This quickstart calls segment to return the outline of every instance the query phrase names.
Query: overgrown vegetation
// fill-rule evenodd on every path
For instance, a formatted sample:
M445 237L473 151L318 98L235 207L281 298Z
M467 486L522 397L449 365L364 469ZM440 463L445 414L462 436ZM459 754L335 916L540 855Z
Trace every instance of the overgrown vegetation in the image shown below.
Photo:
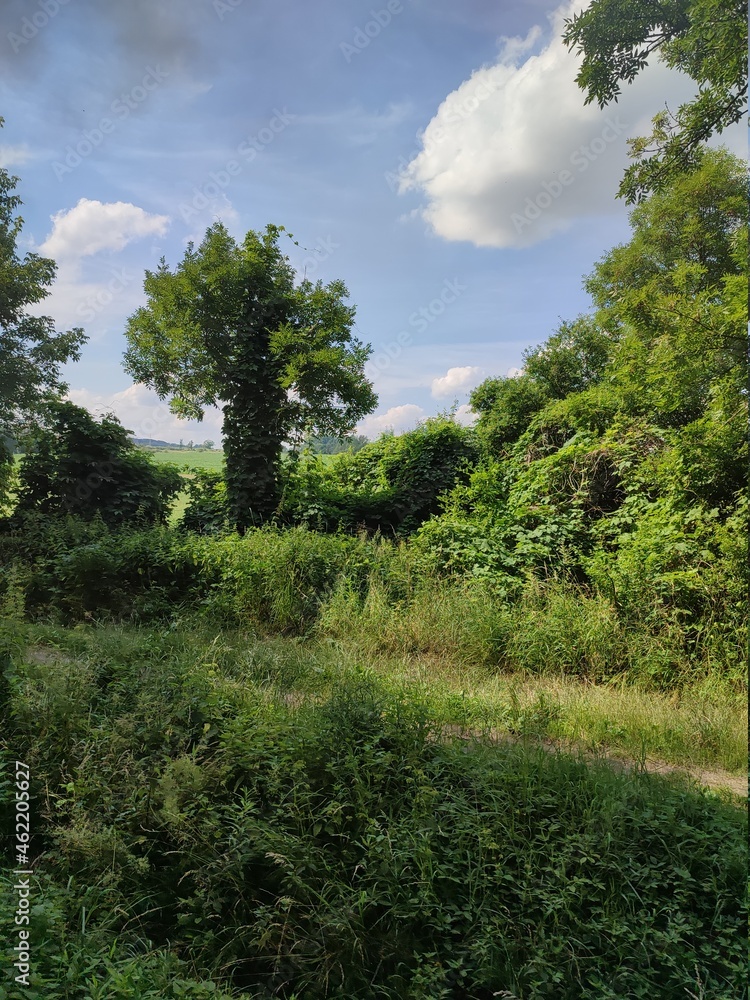
M43 517L46 522L70 515L88 521L95 517L112 526L133 525L139 523L162 523L166 520L171 501L181 486L179 474L173 466L157 465L140 449L131 442L125 429L114 416L105 416L98 422L84 409L68 401L47 403L44 409L45 425L29 435L29 451L20 462L17 498L10 525L23 524L26 516Z
M745 867L743 813L679 781L628 773L525 743L497 748L480 738L458 739L442 726L429 699L388 685L359 660L343 670L338 655L252 641L241 635L120 630L34 631L35 645L17 654L4 730L31 766L38 812L35 850L44 852L43 901L35 913L38 991L46 997L209 996L217 983L249 997L489 997L501 991L523 998L682 997L695 988L705 997L740 997L743 987L742 909L737 887ZM530 735L545 731L544 701L515 713L516 725Z
M652 194L632 212L632 237L600 260L586 282L593 308L527 351L518 378L488 378L471 396L477 424L463 428L448 414L371 443L346 435L374 402L344 285L296 284L274 226L238 245L218 223L172 274L164 264L147 278L148 305L130 320L128 366L188 415L225 399L227 466L180 471L137 449L115 417L97 419L60 397L59 363L77 353L81 331L59 334L23 312L51 282L53 262L16 255L13 182L0 168L0 268L9 290L0 335L11 345L10 364L0 374L0 754L4 844L11 843L14 761L30 765L36 898L30 913L35 956L30 985L18 985L9 961L0 976L0 1000L143 1000L169 998L507 1000L746 999L744 883L747 868L745 811L728 787L746 769L747 615L746 168L726 152L697 149L689 124L709 114L727 76L712 60L721 32L684 67L712 90L681 112L673 142L662 129L661 160L629 172L625 192ZM700 0L672 13L658 38L646 12L625 39L610 35L615 6L598 3L571 23L567 40L586 49L582 81L598 99L609 99L647 56L632 49L645 40L680 62L712 7ZM716 770L713 793L688 777L651 775L653 763ZM12 941L13 896L2 893L0 924ZM7 375L28 360L30 375L14 395ZM15 471L7 446L23 439L25 454ZM692 170L674 173L682 150Z

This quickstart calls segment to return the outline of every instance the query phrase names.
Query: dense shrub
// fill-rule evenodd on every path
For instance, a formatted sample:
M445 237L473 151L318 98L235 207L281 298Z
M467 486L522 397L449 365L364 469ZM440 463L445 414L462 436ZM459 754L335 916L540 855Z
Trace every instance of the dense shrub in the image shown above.
M22 568L27 610L34 615L57 614L72 620L103 616L165 617L175 614L181 605L194 602L207 593L214 579L215 557L198 538L187 544L172 530L164 526L111 530L99 517L87 522L71 517L54 520L27 516L15 530L0 534L0 588L13 567Z
M389 535L407 535L440 509L440 496L457 483L464 481L478 457L478 447L472 432L448 418L435 418L427 421L414 431L399 436L387 435L353 453L339 455L328 461L301 461L288 478L280 512L282 520L303 523L320 530L377 531Z
M71 515L87 520L97 516L107 524L118 525L136 522L157 523L166 521L171 500L181 487L180 473L173 466L157 465L132 443L125 429L112 414L97 421L84 409L65 401L47 404L46 426L37 432L31 450L21 461L18 494L15 511L18 516L30 513L52 518Z
M374 567L384 563L381 541L314 533L303 527L284 530L270 527L248 531L242 538L232 532L211 538L160 527L111 531L99 518L87 523L71 517L57 521L26 517L22 530L0 532L0 593L7 587L11 574L21 574L28 612L37 616L53 613L73 621L98 616L134 617L146 620L174 617L189 610L223 621L242 622L267 630L303 632L314 623L318 607L343 575L360 590Z
M227 496L226 481L223 473L205 469L195 469L186 483L187 503L179 522L180 527L187 531L203 534L215 534L228 531L232 528Z

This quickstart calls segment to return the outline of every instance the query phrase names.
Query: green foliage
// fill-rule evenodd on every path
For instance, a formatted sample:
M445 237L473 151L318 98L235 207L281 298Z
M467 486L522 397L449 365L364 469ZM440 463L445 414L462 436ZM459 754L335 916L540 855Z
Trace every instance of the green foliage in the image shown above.
M198 250L191 245L173 273L163 260L156 272L146 272L145 289L149 303L131 316L126 333L129 344L125 357L126 370L139 381L153 387L162 398L169 396L175 413L200 419L206 405L223 403L227 486L232 522L242 529L270 518L278 503L279 466L283 442L315 433L348 434L359 419L372 410L377 402L363 369L370 351L351 335L355 309L346 304L347 288L338 280L326 286L306 280L295 287L293 269L278 245L283 228L269 225L263 234L250 231L239 246L219 222L208 229Z
M180 527L185 530L202 534L214 534L231 529L226 480L223 473L205 469L197 469L187 483L188 501L180 521Z
M330 455L346 452L357 452L368 443L368 439L362 435L351 435L340 437L329 435L310 436L305 445L315 454Z
M342 576L349 575L356 583L367 564L372 547L362 539L321 535L300 527L284 531L268 527L248 533L241 542L230 538L224 540L220 578L213 588L207 606L207 614L252 626L260 630L294 634L304 633L314 625L320 605Z
M479 415L477 432L485 447L494 455L508 454L509 446L518 441L540 415L549 411L551 402L573 396L580 397L599 383L611 359L615 345L614 337L599 327L592 318L583 316L571 323L562 323L558 330L541 346L524 351L524 371L516 377L488 379L475 389L471 396L471 406ZM606 407L606 395L599 393L587 397Z
M53 261L30 251L21 258L17 246L23 223L21 217L15 214L22 202L14 191L19 180L0 167L0 509L8 500L12 476L14 439L37 411L44 400L56 397L67 388L60 378L60 364L78 359L85 336L82 329L76 328L66 332L57 332L51 317L30 315L27 310L45 298L54 279L56 266Z
M524 355L524 371L551 399L561 399L573 393L580 393L599 382L612 355L613 341L612 335L601 329L590 317L581 316L572 323L562 323L557 332L550 337L542 347L525 350Z
M746 294L746 207L743 164L723 151L705 153L701 168L645 202L632 212L633 237L628 244L615 248L597 266L587 282L599 312L562 327L542 347L526 352L526 369L518 379L489 380L476 390L471 401L480 414L476 432L487 453L469 478L444 500L443 513L422 527L415 542L428 566L442 574L482 576L506 594L518 593L518 581L530 572L537 578L558 577L588 589L610 605L623 627L639 631L670 652L656 655L629 652L620 659L632 673L668 685L684 674L687 662L714 663L740 684L743 675L744 601L738 590L745 575L726 543L730 532L747 533L742 518L747 479ZM618 659L617 644L612 642L612 667Z
M448 417L437 417L426 421L413 431L399 436L387 435L353 453L340 454L327 463L303 461L290 472L280 512L281 519L301 522L324 531L365 529L390 534L407 535L440 509L440 497L457 483L465 480L479 453L474 434Z
M72 515L88 520L97 517L110 525L121 525L138 521L146 523L164 522L169 510L169 503L182 485L179 474L173 467L155 465L144 452L133 445L126 430L112 414L97 421L84 409L68 401L47 403L45 426L35 433L33 449L22 458L19 474L19 486L14 518L18 520L28 513L53 518Z
M441 495L465 478L478 453L473 433L448 418L435 418L427 421L416 430L397 437L388 435L355 451L338 453L334 458L325 460L308 455L290 457L284 471L282 499L276 512L278 522L302 524L323 531L377 531L389 535L407 535L438 510ZM183 529L207 533L216 532L229 527L230 518L225 481L218 475L198 473L188 485L189 503L181 522Z
M7 1000L41 999L48 1000L130 1000L237 1000L240 994L223 990L214 980L192 975L189 965L164 948L158 949L148 942L120 938L116 933L117 921L102 915L120 900L106 883L92 886L72 882L67 886L58 885L49 876L41 875L38 881L39 901L33 907L30 927L34 948L33 970L29 987L14 982L15 970L9 960L5 965L0 983L0 999ZM17 932L8 904L13 895L11 880L3 880L4 905L0 911L0 923L5 941L12 942Z
M189 547L174 533L161 526L140 529L112 530L98 517L88 522L72 517L60 520L27 517L14 530L0 536L0 564L25 568L24 591L28 611L33 615L57 614L70 621L105 616L164 617L176 613L185 602L196 601L205 596L215 578L214 565L219 557L208 558L199 538Z
M41 399L59 395L66 387L60 378L60 364L79 358L81 344L85 338L80 327L63 333L56 332L52 318L29 315L27 310L45 298L54 279L56 266L53 261L30 252L20 257L17 246L24 220L15 214L21 203L19 196L14 193L18 180L0 167L0 432L36 411Z
M496 454L502 454L507 445L514 443L527 428L535 415L545 406L549 397L544 387L528 375L523 373L515 377L487 379L473 391L470 397L470 405L479 416L476 431L487 449Z
M722 287L730 276L745 274L747 264L747 167L738 158L721 149L708 151L701 157L700 169L672 180L668 188L653 195L630 213L632 235L628 243L614 248L603 257L587 280L586 287L599 310L598 319L605 328L613 329L626 323L655 340L665 320L679 319L698 333L689 302L707 291L712 298L723 293Z
M742 117L745 110L747 86L747 13L745 4L720 0L673 0L668 4L644 3L634 4L629 0L595 0L583 11L566 20L565 42L569 48L584 54L576 81L586 93L585 104L596 100L601 108L618 98L623 83L630 84L655 53L668 66L688 74L699 85L696 98L680 106L676 113L662 111L654 117L652 135L631 140L631 152L639 160L626 171L619 193L631 203L656 190L666 189L676 177L699 164L705 141Z
M372 561L377 561L378 543L355 538L320 535L301 527L284 531L270 527L252 530L242 538L230 533L214 539L158 527L110 531L99 518L88 524L75 518L60 521L27 519L20 530L0 536L0 564L25 568L24 593L29 612L37 616L55 614L71 621L110 616L162 621L191 611L219 622L248 624L262 630L302 633L312 627L322 602L343 574L358 588L366 579Z
M425 702L393 692L363 668L317 703L295 709L272 688L279 662L244 643L233 652L218 637L200 639L170 631L112 635L76 630L57 637L65 646L52 656L19 658L8 737L32 771L36 838L45 860L34 913L34 990L46 997L203 997L244 991L248 997L428 998L457 996L481 998L505 991L525 1000L664 996L680 1000L699 982L705 998L743 997L745 967L742 885L746 862L745 814L683 783L641 773L619 774L605 765L543 751L528 741L515 746L452 738L435 724ZM554 721L555 707L543 698L511 711L514 727L527 734L542 732ZM12 894L4 891L0 919L6 928L12 919Z

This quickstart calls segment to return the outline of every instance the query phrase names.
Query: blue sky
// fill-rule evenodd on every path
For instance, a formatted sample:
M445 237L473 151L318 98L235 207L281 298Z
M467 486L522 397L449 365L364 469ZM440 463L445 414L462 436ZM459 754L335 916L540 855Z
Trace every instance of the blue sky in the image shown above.
M302 246L288 245L292 262L307 277L345 280L357 309L357 333L375 349L369 370L381 403L360 429L372 436L388 426L401 430L457 401L464 420L469 390L487 375L508 375L522 364L522 351L588 307L581 279L610 247L627 238L627 213L614 196L627 156L626 137L644 133L651 115L692 95L691 82L655 64L608 110L586 107L574 81L578 61L560 43L563 18L573 9L540 2L421 0L323 0L307 5L269 0L170 0L103 3L98 0L11 0L3 5L1 41L4 68L0 164L20 176L25 247L47 253L58 261L58 281L42 309L62 326L82 325L90 337L80 362L66 368L72 398L95 410L113 409L139 437L219 439L220 414L208 413L202 426L179 421L144 387L134 386L121 367L125 320L142 301L142 275L164 255L172 266L217 217L238 237L272 222L287 227ZM723 138L739 149L739 131Z

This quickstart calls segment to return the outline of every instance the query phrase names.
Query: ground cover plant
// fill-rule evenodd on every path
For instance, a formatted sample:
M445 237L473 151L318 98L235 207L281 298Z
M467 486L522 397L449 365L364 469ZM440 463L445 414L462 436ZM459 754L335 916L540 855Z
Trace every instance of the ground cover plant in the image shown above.
M254 997L488 997L503 990L517 998L661 996L741 997L744 972L741 878L745 863L745 811L680 780L613 771L606 763L551 753L531 739L504 746L451 735L426 699L384 682L361 658L344 671L328 653L311 665L308 650L236 635L47 627L46 632L5 631L6 648L14 648L3 728L34 773L39 806L36 850L44 852L44 902L35 918L42 946L35 985L39 996L150 996L163 982L166 996L205 996L218 989Z

